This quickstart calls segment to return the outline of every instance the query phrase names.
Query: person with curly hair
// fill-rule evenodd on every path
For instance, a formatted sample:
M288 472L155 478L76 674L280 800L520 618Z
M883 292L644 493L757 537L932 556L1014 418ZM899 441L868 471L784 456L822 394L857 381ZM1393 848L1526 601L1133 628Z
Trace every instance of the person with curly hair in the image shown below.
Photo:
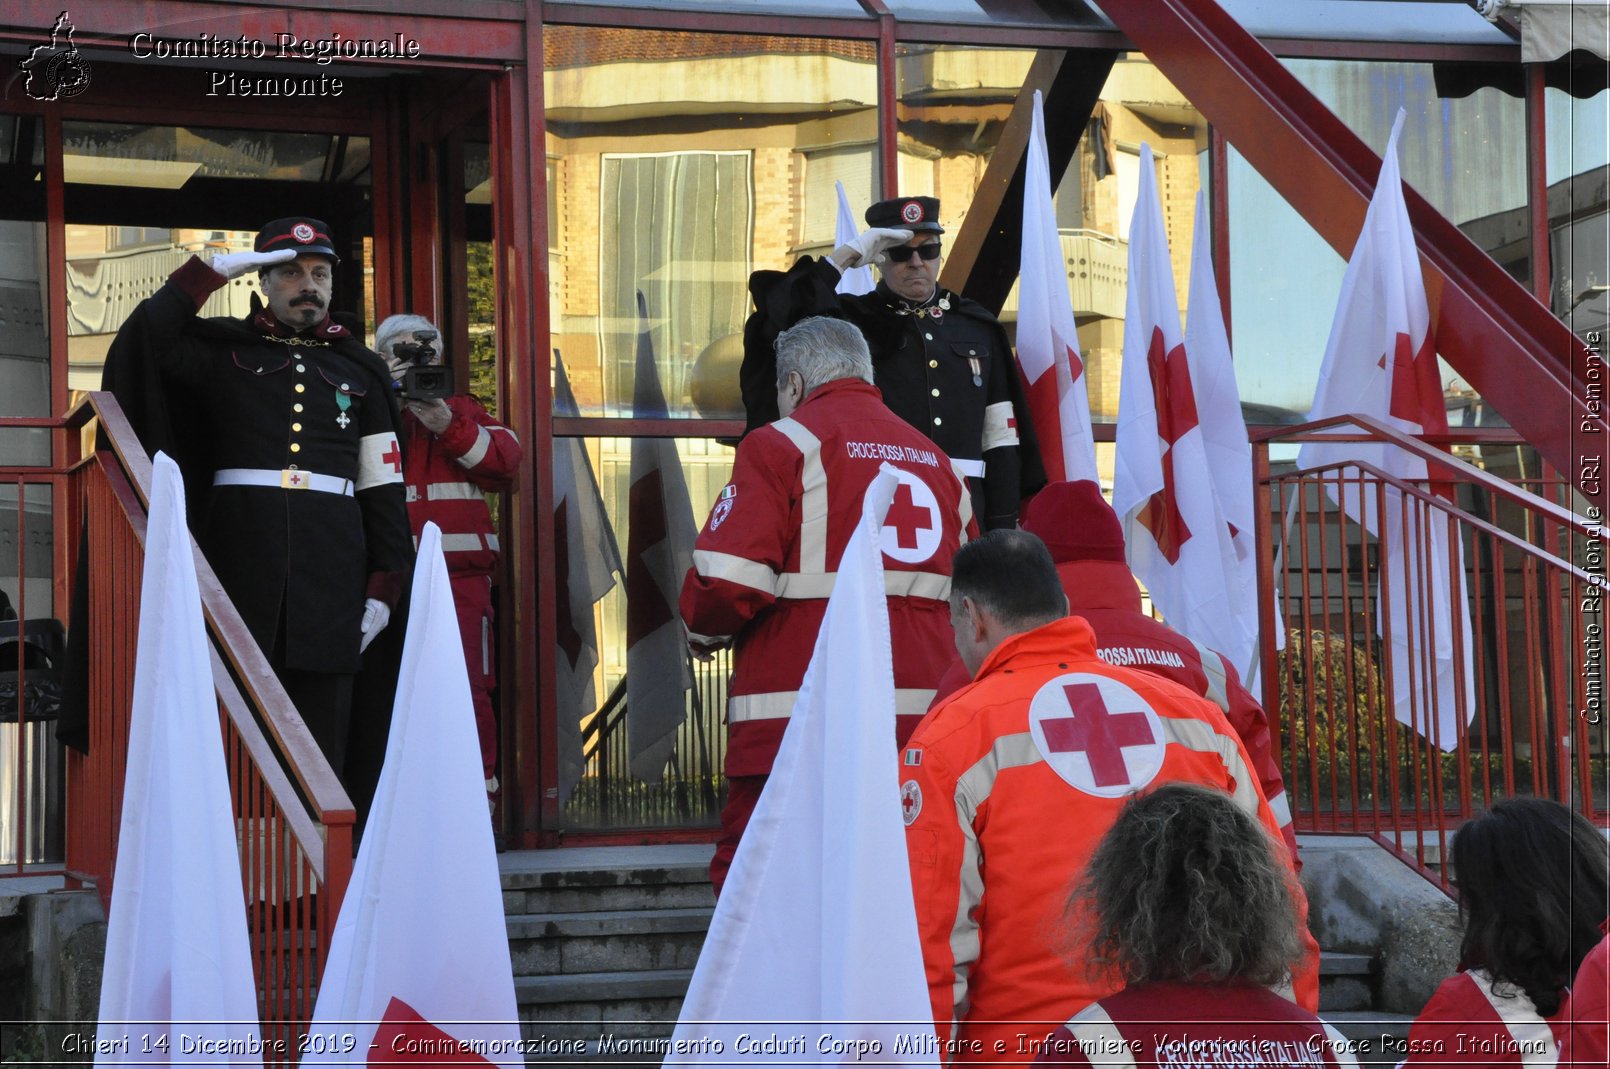
M1504 800L1460 828L1451 843L1450 860L1465 929L1460 950L1460 972L1441 984L1410 1028L1408 1066L1465 1063L1489 1066L1544 1067L1556 1064L1557 1044L1565 1029L1564 1002L1576 970L1601 938L1610 894L1610 850L1602 834L1585 818L1557 802L1533 797Z
M1176 782L1131 797L1097 848L1067 906L1071 947L1077 947L1088 969L1115 972L1126 985L1119 992L1094 1002L1044 1038L1035 1065L1129 1069L1151 1065L1280 1067L1357 1065L1343 1037L1323 1021L1273 990L1287 986L1304 953L1294 876L1281 859L1282 843L1220 790Z

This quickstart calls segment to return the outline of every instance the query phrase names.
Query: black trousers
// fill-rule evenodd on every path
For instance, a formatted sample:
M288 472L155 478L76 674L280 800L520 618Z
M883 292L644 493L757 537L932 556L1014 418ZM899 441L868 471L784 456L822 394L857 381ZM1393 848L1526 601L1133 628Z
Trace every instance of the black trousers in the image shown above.
M351 715L354 676L349 673L318 672L288 667L284 662L286 624L282 607L274 648L267 653L270 664L336 775L345 784L345 764Z

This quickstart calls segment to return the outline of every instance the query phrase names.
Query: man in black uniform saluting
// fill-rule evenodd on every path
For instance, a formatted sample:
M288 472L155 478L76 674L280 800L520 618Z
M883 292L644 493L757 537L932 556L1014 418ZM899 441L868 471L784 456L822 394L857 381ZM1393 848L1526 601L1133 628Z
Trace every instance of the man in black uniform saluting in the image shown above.
M751 275L750 290L757 309L745 325L741 383L749 430L777 419L773 342L780 332L807 316L826 315L848 320L862 329L872 354L875 381L889 409L933 440L953 461L973 490L975 512L985 528L1015 527L1019 502L1044 484L1045 478L1011 348L1001 325L982 305L937 286L941 249L938 199L927 197L903 197L876 203L864 213L869 229L825 259L801 258L788 272L760 271ZM882 277L874 292L858 296L835 293L842 270L876 263Z
M297 216L270 222L258 234L252 251L215 256L209 264L193 256L133 311L109 350L102 386L115 394L148 451L167 450L185 473L190 521L210 564L336 772L342 773L354 675L363 649L387 625L412 555L390 378L382 361L328 314L334 271L340 261L324 222ZM244 319L198 318L197 311L211 294L248 271L256 271L268 307Z

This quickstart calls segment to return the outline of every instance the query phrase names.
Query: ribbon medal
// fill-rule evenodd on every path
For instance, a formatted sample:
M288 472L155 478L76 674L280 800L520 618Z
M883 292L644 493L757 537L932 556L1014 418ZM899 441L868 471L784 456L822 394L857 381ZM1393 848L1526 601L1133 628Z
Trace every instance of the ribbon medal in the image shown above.
M344 430L351 422L350 417L346 414L352 403L351 395L338 390L335 395L337 405L339 412L335 422Z
M981 373L982 369L980 360L975 357L969 357L968 360L972 374L972 380L975 387L982 387L983 383Z

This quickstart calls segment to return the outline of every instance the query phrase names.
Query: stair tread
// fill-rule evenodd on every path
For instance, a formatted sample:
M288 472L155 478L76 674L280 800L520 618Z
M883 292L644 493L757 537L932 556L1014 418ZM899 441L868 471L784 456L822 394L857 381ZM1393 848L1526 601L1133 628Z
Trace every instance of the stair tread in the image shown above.
M1374 967L1374 959L1372 955L1347 952L1326 951L1322 949L1319 972L1323 976L1360 975L1370 974Z
M608 935L662 932L689 932L706 930L713 915L714 907L683 907L679 908L610 910L507 915L506 920L511 938L530 938L545 935L560 937L583 935Z
M684 994L693 974L693 969L631 971L515 976L516 1000L522 1004L617 1001L641 997L678 997Z

